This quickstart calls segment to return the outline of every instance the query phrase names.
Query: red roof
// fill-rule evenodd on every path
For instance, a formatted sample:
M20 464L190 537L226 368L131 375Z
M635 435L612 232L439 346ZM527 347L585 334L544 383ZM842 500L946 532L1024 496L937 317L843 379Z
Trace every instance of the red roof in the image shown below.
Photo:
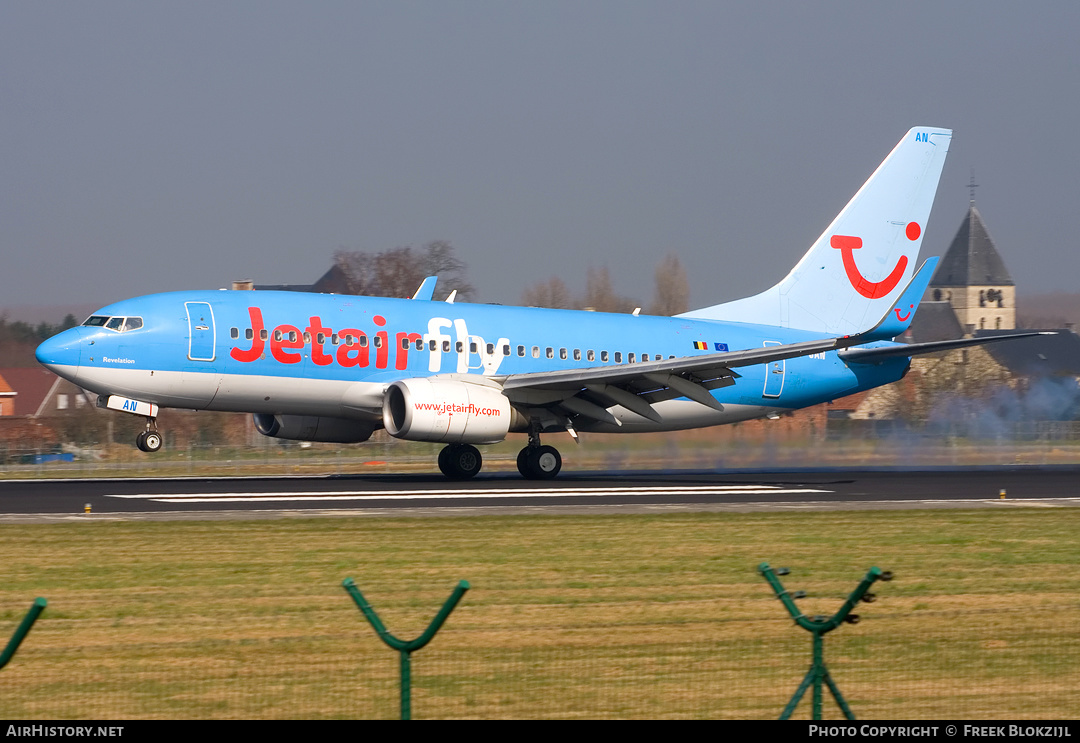
M0 369L0 375L16 393L14 400L14 415L33 415L37 413L39 408L58 378L55 374L43 368L10 368Z

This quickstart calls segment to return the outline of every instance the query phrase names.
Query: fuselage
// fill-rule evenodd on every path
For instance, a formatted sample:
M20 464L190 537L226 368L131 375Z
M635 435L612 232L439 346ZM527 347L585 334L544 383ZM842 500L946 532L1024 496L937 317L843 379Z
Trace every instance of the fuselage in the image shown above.
M438 376L501 379L505 376L566 369L606 367L821 339L822 333L751 324L564 310L288 292L196 291L158 294L118 302L99 310L82 326L61 333L40 346L38 359L62 376L102 396L117 395L168 407L271 414L325 416L379 423L386 386L397 380ZM874 365L844 363L833 351L741 368L733 383L710 390L724 409L719 411L680 397L656 403L662 421L652 421L615 405L612 412L622 425L582 419L578 430L622 432L677 429L721 424L801 408L895 381L908 369L906 357Z

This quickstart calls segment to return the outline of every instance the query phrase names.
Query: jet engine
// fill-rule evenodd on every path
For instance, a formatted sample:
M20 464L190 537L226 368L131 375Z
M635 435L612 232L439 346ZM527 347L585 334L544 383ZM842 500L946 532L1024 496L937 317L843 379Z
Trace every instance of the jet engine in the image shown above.
M374 426L369 422L330 417L291 415L254 414L253 418L256 429L262 434L269 437L292 440L338 443L359 443L368 440L373 432Z
M518 415L498 387L452 379L414 378L396 381L389 386L384 396L383 411L383 424L389 435L408 440L455 443L493 443L504 439Z

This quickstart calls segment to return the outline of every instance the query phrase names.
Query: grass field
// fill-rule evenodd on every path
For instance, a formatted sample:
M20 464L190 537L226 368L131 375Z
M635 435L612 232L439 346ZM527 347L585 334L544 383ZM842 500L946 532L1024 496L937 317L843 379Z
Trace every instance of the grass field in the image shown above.
M0 638L5 641L37 595L50 604L11 664L0 672L0 718L269 718L394 717L397 713L397 657L377 639L340 585L350 575L397 637L418 636L461 578L474 586L439 635L413 658L415 717L514 718L776 718L809 663L809 635L793 625L755 569L760 561L793 568L784 585L810 593L799 605L808 614L831 614L872 565L895 571L896 581L877 584L878 602L857 608L864 620L827 636L825 661L859 718L1076 718L1080 712L1080 509L854 512L395 519L342 518L224 522L78 522L64 525L0 525ZM809 697L795 715L809 716ZM826 717L840 716L827 699Z

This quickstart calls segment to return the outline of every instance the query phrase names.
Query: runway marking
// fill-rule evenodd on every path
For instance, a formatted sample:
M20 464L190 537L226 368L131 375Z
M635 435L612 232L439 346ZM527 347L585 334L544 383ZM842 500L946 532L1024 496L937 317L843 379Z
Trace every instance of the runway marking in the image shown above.
M781 488L777 486L735 485L716 485L712 486L655 486L592 488L557 488L466 490L400 490L340 491L336 492L310 491L259 493L195 493L173 494L150 493L130 494L106 494L105 497L150 500L173 503L307 501L384 500L448 500L498 498L534 498L599 497L625 495L751 494L766 495L828 493L833 491L807 488Z

